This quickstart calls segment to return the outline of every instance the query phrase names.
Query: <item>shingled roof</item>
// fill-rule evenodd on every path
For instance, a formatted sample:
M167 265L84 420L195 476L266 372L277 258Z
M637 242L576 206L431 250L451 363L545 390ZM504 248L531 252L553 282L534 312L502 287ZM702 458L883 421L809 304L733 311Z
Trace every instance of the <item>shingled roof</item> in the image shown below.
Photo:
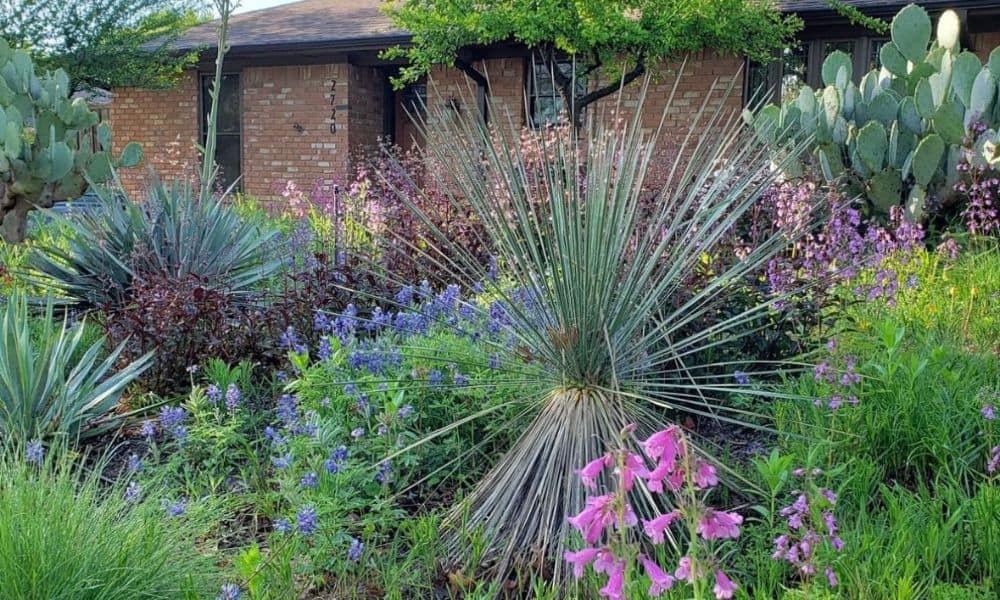
M387 16L378 9L384 0L301 0L296 2L236 15L232 17L230 24L231 49L237 53L320 46L332 49L372 49L405 42L409 39L408 33L395 27ZM179 50L215 47L218 21L213 21L196 26L183 33L172 45ZM785 12L804 13L833 13L826 0L777 0L778 7ZM847 4L853 5L867 12L879 14L890 14L911 0L847 0ZM926 6L979 6L999 3L980 0L918 0L919 4Z
M983 2L979 0L845 0L844 3L858 8L867 13L890 14L894 13L907 4L915 3L927 8L938 7L951 7L955 8L977 6L988 4L993 5L997 2ZM825 0L778 0L777 4L783 12L792 13L804 13L833 12L829 2Z
M351 47L363 47L396 43L407 40L409 36L405 31L394 27L388 17L379 10L382 0L301 0L296 2L235 15L230 20L230 46L233 51L259 49L277 46L308 46L321 45ZM179 50L215 47L218 20L198 25L184 32L172 45Z

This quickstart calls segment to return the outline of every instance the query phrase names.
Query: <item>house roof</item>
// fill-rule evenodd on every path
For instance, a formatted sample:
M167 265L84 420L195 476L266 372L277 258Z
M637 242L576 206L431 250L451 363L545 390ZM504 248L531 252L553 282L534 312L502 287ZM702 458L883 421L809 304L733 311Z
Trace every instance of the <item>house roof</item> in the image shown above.
M406 32L393 26L389 18L380 11L381 0L301 0L289 4L233 15L230 20L230 48L235 51L270 48L276 46L313 46L320 45L354 47L396 43L410 38ZM218 20L198 25L184 32L172 45L176 49L214 48L216 44Z
M855 7L867 13L894 13L904 6L912 2L928 8L937 7L952 7L956 8L989 5L997 5L996 1L984 2L980 0L844 0L844 3ZM834 12L828 0L777 0L777 4L783 12L792 13L801 13Z
M387 16L379 10L384 0L301 0L296 2L234 15L230 21L230 49L236 53L249 53L281 49L290 50L306 47L321 47L335 50L376 49L409 41L409 35L406 31L395 27ZM176 50L189 50L199 48L213 49L216 44L218 20L198 25L184 32L172 45ZM781 11L807 14L834 13L827 0L774 0ZM892 14L911 0L846 0L846 3L873 14ZM1000 0L918 0L919 4L929 7L940 6L968 7L1000 4Z

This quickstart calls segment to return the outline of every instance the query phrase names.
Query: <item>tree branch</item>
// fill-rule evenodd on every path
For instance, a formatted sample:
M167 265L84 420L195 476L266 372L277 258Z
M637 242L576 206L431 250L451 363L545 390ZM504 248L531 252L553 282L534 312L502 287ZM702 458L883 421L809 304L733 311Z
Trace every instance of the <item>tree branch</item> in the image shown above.
M586 67L579 75L581 77L586 77L595 71L603 66L603 62L597 49L594 49L592 52L593 62Z
M484 122L488 119L487 97L489 93L489 82L486 76L481 73L468 61L460 57L456 57L455 62L455 66L476 83L478 88L477 101L479 110Z
M637 58L636 64L632 70L624 74L622 78L607 85L591 92L578 99L574 108L575 113L581 112L586 106L619 90L646 73L645 56L641 54Z
M484 87L488 87L488 79L481 73L469 62L461 58L455 58L455 66L458 68L478 85Z

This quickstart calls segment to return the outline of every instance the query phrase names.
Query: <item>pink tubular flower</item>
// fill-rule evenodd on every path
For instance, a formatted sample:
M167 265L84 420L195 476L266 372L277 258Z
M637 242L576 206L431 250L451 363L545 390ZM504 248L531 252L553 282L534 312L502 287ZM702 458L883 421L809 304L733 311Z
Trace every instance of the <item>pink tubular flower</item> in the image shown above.
M604 529L613 524L616 519L613 504L615 497L612 493L588 498L586 507L577 515L568 519L569 523L575 527L583 536L587 544L594 544L599 540Z
M678 511L673 511L659 516L651 520L643 520L643 527L646 534L648 535L652 542L658 544L664 542L664 532L669 527L672 522L681 516Z
M834 570L830 567L826 567L825 572L830 587L837 587L838 583Z
M708 508L697 525L697 531L703 538L707 540L731 538L735 539L740 535L739 526L743 521L743 517L737 513L729 513Z
M692 572L692 566L690 557L684 555L680 560L677 568L674 573L675 579L687 581L690 583L694 583L695 579L702 575L700 568L696 574Z
M622 600L623 596L622 588L624 581L625 561L618 561L609 573L609 578L605 586L599 590L599 595L614 600Z
M633 452L628 452L624 460L624 466L620 469L616 469L616 473L621 473L625 491L631 491L633 487L635 477L645 477L650 474L642 458Z
M613 457L609 454L606 454L592 461L575 472L579 475L584 486L592 489L596 489L596 480L606 466L611 465L613 461Z
M612 552L607 548L601 548L598 552L594 561L593 568L596 573L611 573L619 562Z
M624 527L633 527L638 524L638 519L631 505L632 504L625 503L624 512L623 516L625 524L617 522L618 514L614 515L616 528L621 529Z
M653 597L657 597L665 591L669 590L672 587L675 580L672 576L666 573L653 561L643 554L639 554L638 557L644 568L652 583L649 589L648 594Z
M642 443L645 452L651 459L655 460L659 459L661 465L666 465L668 470L672 471L678 457L683 452L683 448L679 434L679 429L675 424L662 431L655 433Z
M647 486L650 491L654 493L663 493L663 480L673 471L672 466L664 462L661 462L651 471L647 473L646 477L647 481Z
M652 492L657 493L663 493L665 487L672 491L678 491L684 484L684 472L677 468L676 460L673 464L669 464L662 462L652 471L646 475L648 489Z
M703 489L717 485L719 481L717 476L716 469L711 465L702 461L698 466L695 476L695 482L696 486Z
M732 598L734 593L738 586L730 580L721 570L716 570L715 575L715 585L713 588L716 598L720 600Z
M568 551L564 553L564 560L572 564L574 576L578 579L583 577L585 566L593 562L600 552L598 548L585 548L577 552L572 552Z

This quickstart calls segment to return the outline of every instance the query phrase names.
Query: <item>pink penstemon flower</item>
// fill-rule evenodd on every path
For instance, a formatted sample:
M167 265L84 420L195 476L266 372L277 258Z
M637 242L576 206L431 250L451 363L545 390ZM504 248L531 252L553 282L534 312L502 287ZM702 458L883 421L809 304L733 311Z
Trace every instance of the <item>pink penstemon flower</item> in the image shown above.
M564 555L564 559L573 565L574 571L574 576L578 578L582 577L586 566L594 562L601 550L597 548L585 548L577 552L566 551Z
M658 596L663 592L668 590L673 586L675 579L673 576L667 573L654 561L650 559L643 554L639 554L638 558L643 567L645 572L652 582L648 592L650 596Z
M609 453L592 461L575 472L579 475L584 486L591 489L596 489L596 481L600 474L604 471L607 466L613 464L613 456Z
M607 581L598 593L603 597L615 600L621 599L633 566L650 580L649 595L656 598L680 581L691 584L696 600L706 599L711 592L718 599L732 598L737 586L723 571L712 546L715 541L738 538L743 519L741 515L705 506L702 500L703 492L718 484L718 477L714 466L698 457L691 451L685 435L679 427L673 426L654 434L640 444L646 458L624 447L635 426L627 426L619 438L620 449L608 452L577 471L585 487L596 490L598 480L608 471L613 472L614 487L610 492L588 498L582 511L568 520L580 533L588 546L580 550L566 552L563 558L573 566L573 574L579 579L589 565L595 573L607 575ZM646 554L637 551L637 533L632 530L639 523L628 498L637 481L642 481L651 493L672 493L675 510L642 521L642 531L652 544L663 544L672 525L681 522L689 532L689 546L671 573ZM653 468L648 468L647 459L653 463Z

